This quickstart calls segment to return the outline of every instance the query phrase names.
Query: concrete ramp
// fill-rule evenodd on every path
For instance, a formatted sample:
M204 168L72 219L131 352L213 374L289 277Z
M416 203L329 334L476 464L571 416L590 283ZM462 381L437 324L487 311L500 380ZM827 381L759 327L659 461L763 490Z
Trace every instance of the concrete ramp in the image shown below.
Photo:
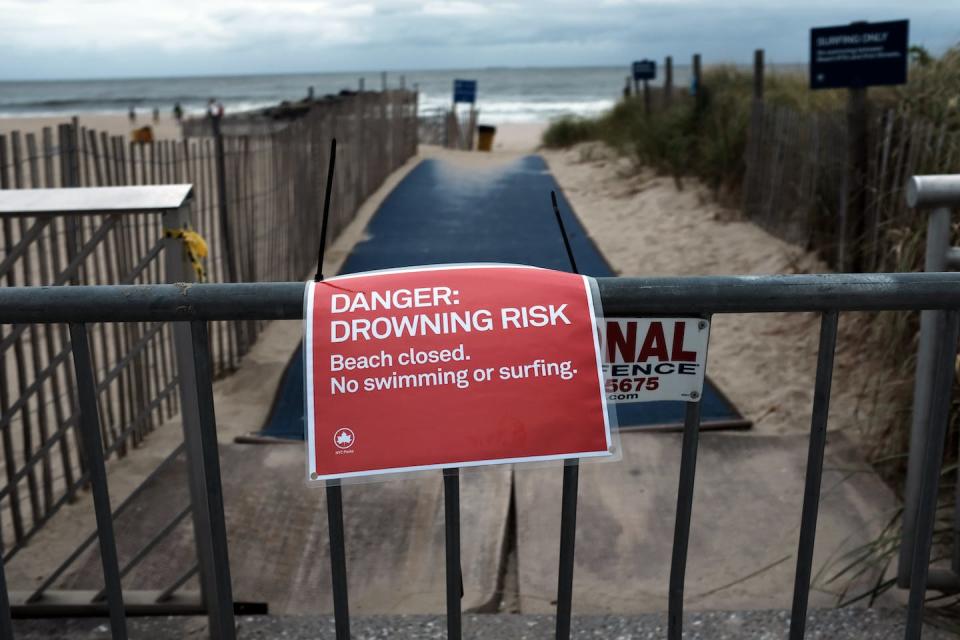
M332 602L327 521L324 490L307 488L304 482L304 446L222 444L220 449L234 598L239 601L267 601L272 614L331 614ZM405 480L345 486L343 492L348 577L351 613L440 613L445 611L445 582L442 475L438 472ZM463 601L464 610L487 610L497 600L497 581L503 555L510 495L510 468L493 467L461 474L462 563L465 594ZM121 565L187 503L185 466L181 461L150 483L136 504L115 523ZM190 567L194 559L192 527L188 518L123 581L127 589L161 589ZM102 584L99 554L92 551L66 586L96 588ZM185 588L197 590L196 578Z
M806 436L765 436L703 433L700 440L688 562L685 603L689 610L790 609L808 443ZM575 613L636 613L666 610L680 459L680 434L623 433L623 461L581 465L573 605ZM851 455L841 435L831 433L825 468L814 567L814 575L832 554L865 542L892 513L894 497L878 478ZM520 610L524 613L551 613L556 599L562 468L515 469ZM827 607L836 605L836 596L814 585L809 606ZM873 584L876 575L865 575L863 584Z

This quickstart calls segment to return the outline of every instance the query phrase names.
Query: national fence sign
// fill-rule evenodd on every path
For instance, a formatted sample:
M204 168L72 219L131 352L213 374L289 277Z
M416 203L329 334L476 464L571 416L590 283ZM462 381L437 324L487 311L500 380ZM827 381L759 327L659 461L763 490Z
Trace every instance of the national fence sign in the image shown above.
M589 277L530 267L503 265L467 265L402 269L344 276L308 284L305 292L307 456L308 478L313 481L446 467L611 455L611 439L604 390L594 283Z
M709 335L709 321L701 319L679 318L622 318L606 320L602 343L604 362L605 391L608 402L615 403L675 400L680 401L700 401L702 393Z

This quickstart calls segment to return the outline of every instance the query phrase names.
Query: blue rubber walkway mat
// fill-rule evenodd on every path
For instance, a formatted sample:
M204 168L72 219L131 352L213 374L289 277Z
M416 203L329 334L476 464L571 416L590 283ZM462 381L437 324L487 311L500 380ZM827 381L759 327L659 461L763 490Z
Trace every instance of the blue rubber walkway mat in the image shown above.
M550 201L550 191L555 189L578 268L584 274L599 277L616 275L583 228L541 157L533 155L494 167L461 166L437 159L426 159L413 169L386 198L367 226L365 239L355 246L342 267L341 274L408 266L450 263L489 262L525 264L559 270L570 270L567 256ZM281 382L271 413L260 435L275 438L303 439L304 429L304 379L302 345L293 356ZM661 402L617 405L619 428L675 428L683 423L685 402ZM749 424L724 395L707 379L701 404L702 428L749 428Z

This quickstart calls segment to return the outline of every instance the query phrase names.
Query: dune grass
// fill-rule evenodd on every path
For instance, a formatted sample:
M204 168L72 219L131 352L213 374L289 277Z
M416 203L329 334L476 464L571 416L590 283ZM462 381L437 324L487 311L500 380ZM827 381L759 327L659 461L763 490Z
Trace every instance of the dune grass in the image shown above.
M745 178L745 156L752 105L753 75L732 67L715 67L705 71L700 101L679 93L671 106L657 108L647 115L642 100L633 98L620 101L610 111L595 119L567 119L555 122L546 131L542 141L546 147L566 147L584 141L602 141L636 163L673 176L679 185L686 176L698 177L730 202L736 202ZM909 436L918 313L889 312L876 315L863 332L863 348L873 350L884 361L889 377L882 388L895 400L896 409L883 414L875 408L864 410L864 438L876 469L896 489L902 487ZM960 44L936 59L920 48L914 46L908 85L870 88L870 100L875 112L889 108L905 120L935 124L940 140L960 132ZM856 553L837 559L824 569L823 581L835 585L854 578L872 566L880 569L878 584L864 593L843 593L842 602L872 601L881 593L894 587L895 558L900 541L900 514L899 510L877 539L866 542ZM806 76L795 74L769 74L765 80L765 104L788 107L799 114L843 112L849 95L843 90L810 91ZM909 215L884 228L880 239L885 257L884 268L899 271L923 271L925 227L923 215ZM934 545L937 554L950 552L957 471L957 444L960 440L960 384L955 384ZM938 599L928 612L935 623L960 632L960 595ZM922 172L937 173L956 172L956 166L921 166ZM897 192L885 201L889 207L903 201L897 185ZM960 244L960 225L954 225L953 245ZM656 96L655 104L662 104L662 97Z
M651 103L658 106L646 115L643 100L635 97L623 99L609 111L596 118L565 117L551 123L542 136L543 146L562 149L584 141L602 141L637 163L673 176L679 181L686 176L697 176L716 191L737 192L744 176L744 154L753 95L753 74L732 66L715 66L704 71L701 99L696 101L678 88L671 106L663 106L662 95L656 89ZM909 83L902 87L874 87L869 90L873 109L895 107L931 121L946 123L951 130L960 128L960 45L934 59L920 48L915 48ZM795 73L768 73L765 78L764 99L766 104L789 107L801 113L843 111L848 98L845 90L809 90L807 76Z

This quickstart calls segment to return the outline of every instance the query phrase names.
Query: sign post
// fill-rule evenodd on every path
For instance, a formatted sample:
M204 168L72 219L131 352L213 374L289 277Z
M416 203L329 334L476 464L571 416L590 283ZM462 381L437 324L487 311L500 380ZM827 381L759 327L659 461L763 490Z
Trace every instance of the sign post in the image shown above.
M453 83L452 124L455 129L454 133L457 139L455 148L465 148L472 151L476 114L474 106L476 100L477 80L455 79ZM468 103L470 107L469 118L467 126L467 139L463 141L462 129L457 113L457 103Z
M585 276L513 265L472 265L404 269L344 276L306 285L307 477L313 482L426 469L444 469L487 464L609 456L612 450L592 284Z
M865 187L869 154L867 124L869 120L868 86L905 84L907 80L909 20L875 23L855 22L848 25L814 28L810 30L810 89L848 88L847 122L849 142L846 165L847 195L840 209L838 223L836 265L839 270L861 270L860 255L851 255L846 248L864 233L866 213Z
M648 81L656 78L656 61L647 59L644 59L639 61L635 61L632 66L633 75L635 87L635 95L639 94L638 82L642 80L643 84L643 91L645 112L648 116L650 112L650 98Z
M455 79L453 87L453 104L455 105L460 102L474 104L476 100L477 84L476 80Z

